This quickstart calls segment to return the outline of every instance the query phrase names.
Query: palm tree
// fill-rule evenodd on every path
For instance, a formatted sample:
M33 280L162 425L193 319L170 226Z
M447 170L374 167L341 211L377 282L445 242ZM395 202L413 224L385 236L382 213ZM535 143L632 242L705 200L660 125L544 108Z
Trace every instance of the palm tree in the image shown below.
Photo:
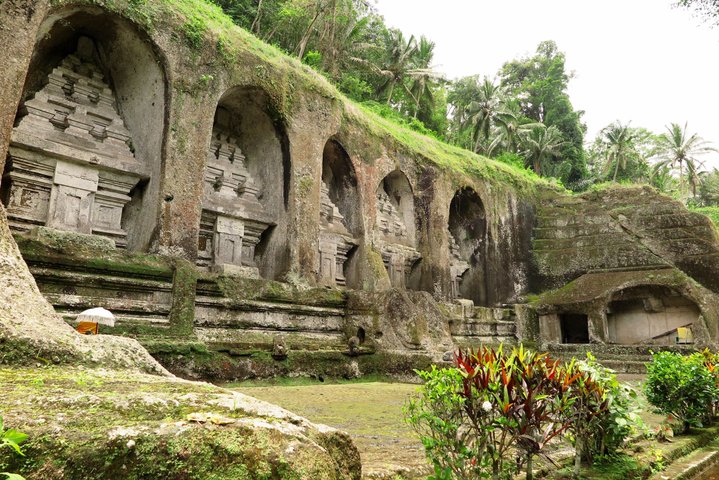
M389 54L384 65L377 69L379 74L386 79L380 86L378 90L378 94L386 96L386 102L389 106L391 102L395 87L399 84L409 92L404 82L409 73L413 70L413 62L417 49L417 44L413 35L406 42L401 31L392 28L389 32L388 46L387 44Z
M496 135L499 139L503 151L514 153L518 153L521 148L522 137L529 133L532 129L543 127L542 123L532 121L522 115L517 104L510 104L502 111L500 124L496 131Z
M672 123L663 134L658 137L658 155L660 159L656 166L664 165L679 169L680 191L684 192L684 164L688 170L686 176L689 181L693 196L696 196L696 189L699 182L698 173L703 164L697 157L711 152L718 152L716 148L710 146L710 142L705 141L697 134L687 135L687 122L682 129L679 124Z
M503 88L487 77L485 77L478 88L476 100L470 102L465 116L467 126L472 126L472 138L474 142L474 151L478 153L483 153L482 145L490 142L490 133L493 125L502 125L512 113L506 108L506 96Z
M412 78L412 84L410 89L410 93L414 101L413 115L416 119L418 114L421 100L425 99L428 105L434 105L434 100L431 88L434 81L442 77L430 66L433 58L435 43L431 41L424 36L421 36L413 59L416 68L408 72L408 76Z
M546 127L542 126L533 129L527 134L523 136L522 142L524 149L522 153L528 164L530 164L537 175L541 175L542 165L546 163L549 159L560 156L561 152L561 148L565 142L560 131L554 126Z
M630 159L637 155L635 141L636 135L633 129L629 128L629 123L625 124L617 121L602 129L600 133L600 137L602 144L602 152L606 165L607 174L613 165L614 167L613 182L617 181L618 173L620 169L625 170Z
M367 50L372 47L362 40L371 17L364 17L348 23L342 31L338 32L334 44L329 46L329 49L326 62L326 70L331 74L332 78L339 79L340 75L343 70L348 70L352 64L361 64L365 61L361 57L364 50Z

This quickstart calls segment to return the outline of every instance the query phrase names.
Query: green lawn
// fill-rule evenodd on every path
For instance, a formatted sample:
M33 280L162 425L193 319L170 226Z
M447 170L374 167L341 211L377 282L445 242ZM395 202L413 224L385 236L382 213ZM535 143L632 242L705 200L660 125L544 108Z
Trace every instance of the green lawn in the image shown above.
M386 476L396 472L411 476L429 472L421 444L413 432L403 421L402 407L408 396L416 391L418 385L374 382L369 383L321 384L297 386L244 386L234 387L238 391L281 406L314 422L329 425L348 432L353 438L361 454L364 476Z

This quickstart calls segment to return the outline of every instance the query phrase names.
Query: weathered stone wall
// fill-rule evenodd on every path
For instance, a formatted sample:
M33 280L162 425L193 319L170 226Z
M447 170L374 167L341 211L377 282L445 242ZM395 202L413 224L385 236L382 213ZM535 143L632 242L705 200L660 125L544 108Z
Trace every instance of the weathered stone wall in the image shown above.
M527 197L536 186L519 175L514 178L504 168L492 173L494 166L477 172L488 177L469 175L460 168L432 165L436 160L413 145L368 128L366 114L343 100L323 79L250 39L245 33L220 22L223 31L208 31L194 42L186 39L187 19L162 17L152 9L172 9L160 0L141 11L120 3L105 7L74 2L50 3L41 1L28 3L25 15L18 15L16 2L4 2L2 40L17 56L2 71L3 92L2 117L6 119L0 156L4 160L12 122L21 100L32 96L51 67L74 49L79 34L89 36L103 53L102 62L113 85L122 115L131 132L136 157L149 164L153 173L140 198L131 204L132 214L140 219L133 228L130 249L154 251L193 260L197 257L204 170L217 106L230 106L243 117L238 136L251 171L262 188L260 202L275 215L277 225L261 238L256 261L264 278L282 280L293 271L311 284L319 283L319 223L323 150L331 137L348 153L357 182L360 239L353 260L353 284L372 290L388 286L385 271L377 267L376 222L376 191L384 176L397 169L407 176L414 196L414 218L404 217L420 257L409 286L432 293L437 298L448 298L451 291L447 221L449 204L456 190L466 186L474 189L484 202L487 226L483 247L484 276L493 280L483 303L490 305L507 302L522 293L526 284L526 263L531 207ZM497 180L498 175L507 175L520 189ZM15 80L25 77L24 88ZM467 161L458 157L457 166Z
M716 293L719 268L716 236L708 221L649 189L610 189L572 197L543 181L499 163L418 135L377 117L344 98L320 76L233 25L214 7L189 0L136 2L37 1L5 0L0 6L0 41L12 55L0 59L0 163L17 142L12 129L52 69L76 49L80 37L89 38L97 47L97 59L131 139L130 151L149 173L128 195L122 217L130 251L59 248L41 236L17 238L45 295L70 319L84 307L104 302L122 319L116 331L141 338L167 354L164 339L207 345L239 357L271 352L280 341L294 351L327 351L351 358L349 344L362 328L364 355L376 350L442 352L453 339L465 343L538 338L536 317L520 307L516 328L505 306L524 302L528 295L560 287L584 274L596 271L675 267ZM436 306L459 297L473 300L476 307ZM43 181L54 191L58 175L48 168ZM605 320L598 311L592 314L600 331ZM0 186L11 196L13 188L7 177ZM93 160L69 159L93 169ZM67 98L76 96L71 83L65 86Z
M719 246L716 229L707 217L688 211L684 206L649 187L615 187L571 197L552 195L545 197L539 205L533 243L537 277L532 289L536 292L559 287L587 272L596 271L676 267L713 292L719 292Z

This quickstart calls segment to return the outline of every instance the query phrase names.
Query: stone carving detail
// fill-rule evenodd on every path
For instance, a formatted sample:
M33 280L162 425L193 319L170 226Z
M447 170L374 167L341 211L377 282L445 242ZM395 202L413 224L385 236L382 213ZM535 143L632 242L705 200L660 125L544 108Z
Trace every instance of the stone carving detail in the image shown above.
M127 233L122 226L123 210L131 198L129 194L139 181L149 179L148 169L134 158L130 134L118 111L113 91L105 81L97 62L98 55L91 39L81 36L75 54L69 55L49 74L46 85L24 104L26 114L13 129L3 187L10 225L17 230L23 231L39 225L81 233L102 235L114 240L118 247L127 245Z
M204 191L198 254L198 265L212 265L214 270L229 274L237 274L257 277L259 274L254 259L255 248L263 232L275 223L259 201L260 190L247 168L246 159L233 135L216 126L213 131L204 178Z
M388 272L391 285L396 288L404 288L412 267L417 262L421 256L412 243L410 239L405 225L392 201L383 189L379 188L377 194L377 215L376 224L379 243L383 261Z
M343 217L334 203L330 199L328 186L322 180L321 185L319 253L320 257L320 282L330 286L336 285L345 286L344 265L352 248L357 247L357 242L345 226Z
M462 275L469 269L470 264L461 258L460 249L453 235L448 231L449 246L450 250L451 297L452 299L461 297L459 288Z

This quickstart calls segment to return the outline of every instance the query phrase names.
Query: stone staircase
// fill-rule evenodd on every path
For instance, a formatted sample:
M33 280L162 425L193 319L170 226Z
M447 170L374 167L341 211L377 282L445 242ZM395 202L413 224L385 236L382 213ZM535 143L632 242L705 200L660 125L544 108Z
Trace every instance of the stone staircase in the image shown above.
M470 300L459 300L451 305L445 305L450 321L450 331L453 338L458 345L464 347L488 344L495 345L501 343L513 343L517 342L516 333L516 315L514 309L508 308L476 307Z

